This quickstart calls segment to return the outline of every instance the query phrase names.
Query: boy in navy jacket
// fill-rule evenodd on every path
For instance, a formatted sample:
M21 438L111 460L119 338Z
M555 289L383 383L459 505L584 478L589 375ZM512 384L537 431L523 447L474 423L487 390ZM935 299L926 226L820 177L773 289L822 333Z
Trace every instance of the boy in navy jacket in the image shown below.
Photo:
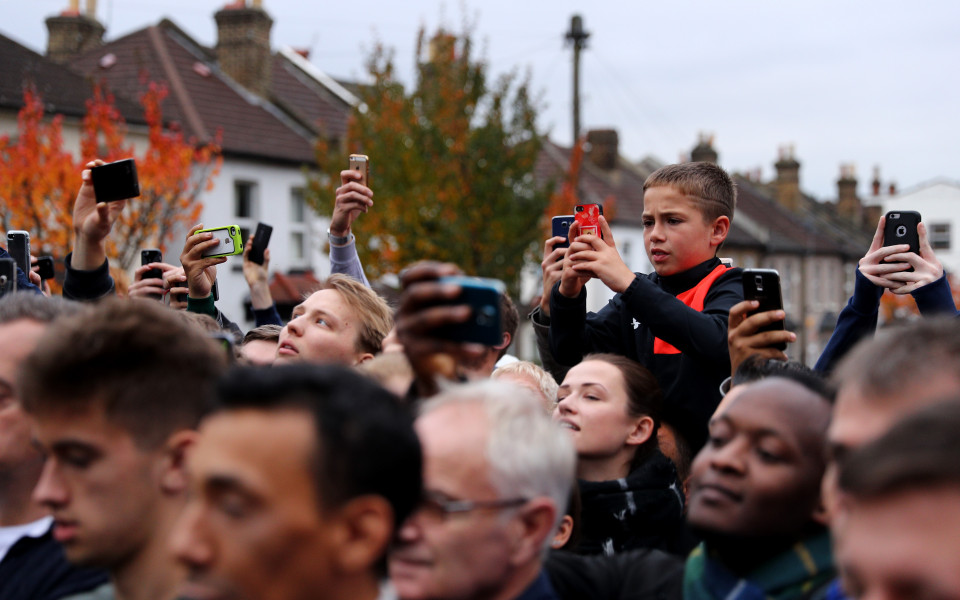
M729 231L736 200L736 186L724 170L711 163L698 162L670 165L655 172L645 181L643 220L645 249L656 273L636 274L619 257L608 222L600 216L603 237L580 233L577 224L570 226L571 245L564 259L562 277L551 293L550 347L556 360L565 365L574 365L589 352L614 352L638 361L653 372L664 391L664 421L697 451L704 443L707 421L720 400L719 385L729 374L727 327L729 308L743 299L740 270L725 267L715 255ZM598 278L617 294L600 312L587 314L584 283L592 277Z

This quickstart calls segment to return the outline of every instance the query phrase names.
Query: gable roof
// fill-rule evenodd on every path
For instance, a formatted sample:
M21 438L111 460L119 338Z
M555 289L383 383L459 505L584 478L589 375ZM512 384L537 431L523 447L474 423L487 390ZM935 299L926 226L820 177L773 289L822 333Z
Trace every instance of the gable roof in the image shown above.
M0 33L0 109L20 110L23 105L23 93L26 86L32 85L42 99L46 112L81 118L86 114L86 102L92 95L92 82L63 65L58 64L5 36ZM137 103L117 94L115 101L116 107L128 122L144 123L143 110Z
M223 154L256 159L298 164L313 164L315 159L313 145L314 131L276 105L246 90L220 70L211 51L196 42L172 22L165 19L157 25L143 28L83 54L71 61L71 67L106 82L112 90L128 95L140 95L150 80L164 83L170 91L162 106L166 120L179 125L188 136L203 141L212 140L219 132ZM100 67L111 62L108 68Z
M612 198L615 202L615 215L611 223L640 226L643 207L643 183L652 170L633 164L621 157L617 157L617 163L614 169L607 170L597 167L585 153L580 169L579 184L583 203L603 204ZM541 182L554 182L558 187L563 181L569 167L572 150L546 139L535 164L534 175Z
M869 246L871 237L862 230L844 221L836 215L834 205L819 202L808 196L803 196L799 210L795 212L788 210L777 202L766 188L740 176L734 176L738 187L737 215L750 223L744 226L754 225L762 231L758 236L769 252L823 254L837 254L847 259L859 258Z

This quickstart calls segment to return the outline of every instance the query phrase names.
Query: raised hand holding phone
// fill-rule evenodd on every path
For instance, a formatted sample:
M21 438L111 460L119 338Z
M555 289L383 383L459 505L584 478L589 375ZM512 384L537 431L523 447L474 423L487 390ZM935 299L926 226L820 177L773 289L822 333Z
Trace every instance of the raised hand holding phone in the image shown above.
M212 283L206 275L204 270L227 261L227 256L221 254L204 256L215 251L220 242L211 230L203 230L203 224L199 223L190 229L180 259L186 275L190 298L199 299L204 299L212 294Z
M334 209L329 229L330 236L337 238L347 238L351 232L352 224L359 214L367 212L373 205L373 192L365 183L366 177L364 173L354 169L347 169L340 172L342 185L336 189Z
M106 163L98 159L88 163L81 175L82 184L74 204L73 213L73 226L75 237L71 265L76 270L93 270L99 268L106 259L105 240L126 205L126 200L107 203L102 202L98 203L92 182L91 169Z
M568 256L571 262L571 268L578 273L599 279L610 289L616 293L620 293L626 290L637 276L624 262L616 249L612 231L604 216L599 216L598 226L602 235L578 235L568 252Z

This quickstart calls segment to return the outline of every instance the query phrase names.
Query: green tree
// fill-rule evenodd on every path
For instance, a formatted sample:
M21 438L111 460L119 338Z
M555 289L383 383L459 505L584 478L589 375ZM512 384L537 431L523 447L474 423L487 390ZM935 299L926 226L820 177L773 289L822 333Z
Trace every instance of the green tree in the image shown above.
M485 62L474 57L470 34L454 36L441 30L428 41L422 29L418 35L416 88L409 94L395 75L392 54L378 46L366 63L374 82L360 92L362 104L352 112L345 149L330 149L324 141L318 142L318 159L329 178L314 180L309 198L320 214L332 214L333 190L339 183L339 170L347 164L346 154L353 151L371 156L370 186L374 191L374 207L353 224L361 243L357 246L368 276L375 277L397 271L416 260L427 259L455 262L469 274L500 278L516 291L523 264L542 242L542 221L550 192L535 180L533 170L542 142L536 127L536 107L529 90L529 80L512 73L490 82Z

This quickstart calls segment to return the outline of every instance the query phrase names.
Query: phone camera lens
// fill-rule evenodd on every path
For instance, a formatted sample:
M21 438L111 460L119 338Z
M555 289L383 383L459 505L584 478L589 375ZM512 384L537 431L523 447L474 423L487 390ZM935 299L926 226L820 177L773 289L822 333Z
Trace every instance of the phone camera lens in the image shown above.
M234 227L231 227L230 229L230 233L231 235L235 235L236 231Z

